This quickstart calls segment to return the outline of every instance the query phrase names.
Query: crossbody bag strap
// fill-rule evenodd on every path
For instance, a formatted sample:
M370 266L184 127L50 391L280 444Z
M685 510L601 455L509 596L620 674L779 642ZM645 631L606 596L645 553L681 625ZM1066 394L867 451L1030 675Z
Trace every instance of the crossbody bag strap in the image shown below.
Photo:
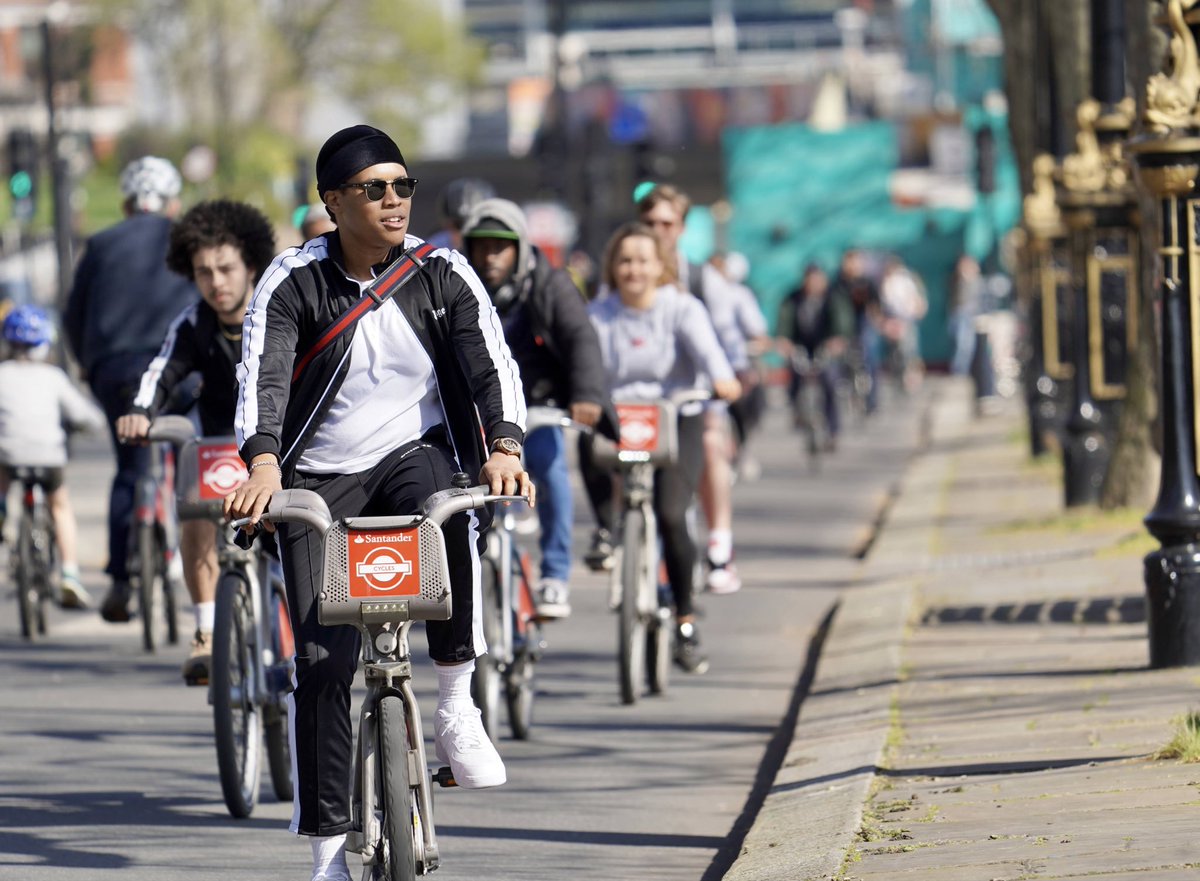
M385 302L401 288L420 268L436 247L427 242L406 251L382 272L365 290L363 296L352 306L340 315L321 335L311 348L296 363L291 377L294 384L312 360L345 333L352 329L359 319Z

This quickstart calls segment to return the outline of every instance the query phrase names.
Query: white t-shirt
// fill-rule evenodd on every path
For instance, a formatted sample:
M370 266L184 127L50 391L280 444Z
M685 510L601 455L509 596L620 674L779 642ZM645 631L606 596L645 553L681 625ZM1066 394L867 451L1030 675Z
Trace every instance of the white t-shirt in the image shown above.
M98 430L105 425L104 415L95 404L73 385L67 375L55 365L29 360L11 360L0 363L0 465L46 467L63 467L67 460L65 424L79 429Z
M372 468L398 447L416 439L445 421L431 358L397 305L390 301L358 320L347 356L350 360L349 371L329 410L297 464L297 469L303 472L353 474ZM364 291L371 282L358 282Z

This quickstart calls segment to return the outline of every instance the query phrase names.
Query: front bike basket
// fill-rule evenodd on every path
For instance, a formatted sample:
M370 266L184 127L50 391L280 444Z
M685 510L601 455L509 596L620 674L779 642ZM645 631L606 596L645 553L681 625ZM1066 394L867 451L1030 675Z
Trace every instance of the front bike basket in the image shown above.
M336 522L326 535L324 589L320 596L319 619L323 625L368 625L411 620L448 620L451 615L450 579L443 535L440 528L422 516L402 517L367 517L349 518Z
M593 456L596 463L602 467L611 468L619 465L643 462L658 466L671 465L677 460L677 411L675 405L667 400L654 401L614 401L620 424L620 440L619 445L598 434L593 439Z
M247 469L241 458L234 437L203 437L189 442L181 448L177 473L177 511L180 519L221 519L223 498L239 487L248 477Z

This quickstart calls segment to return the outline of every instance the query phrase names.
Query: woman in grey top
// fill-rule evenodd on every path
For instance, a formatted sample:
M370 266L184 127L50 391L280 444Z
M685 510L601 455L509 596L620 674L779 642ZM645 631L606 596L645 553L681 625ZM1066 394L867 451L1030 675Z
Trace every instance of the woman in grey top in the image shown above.
M599 336L608 387L614 401L656 401L683 390L710 388L716 397L734 401L742 390L719 342L703 304L674 286L674 261L665 259L653 230L642 223L629 223L619 228L607 245L602 276L608 291L590 305L589 314ZM656 471L654 502L678 623L675 660L685 671L700 673L707 669L707 661L700 652L692 605L693 573L697 550L687 528L686 512L696 492L703 457L701 409L684 406L678 418L678 461ZM611 476L597 468L586 443L581 446L581 465L588 493L601 528L611 534L615 526Z

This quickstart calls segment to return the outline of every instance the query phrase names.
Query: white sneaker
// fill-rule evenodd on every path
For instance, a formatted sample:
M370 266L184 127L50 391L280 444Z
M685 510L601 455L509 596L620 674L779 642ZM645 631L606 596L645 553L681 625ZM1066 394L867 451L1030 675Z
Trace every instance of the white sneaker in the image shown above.
M449 765L458 786L468 789L475 789L499 786L506 782L506 771L502 760L483 727L480 710L473 705L454 704L447 708L439 707L435 714L435 753L438 760Z
M730 594L740 590L742 583L736 568L732 562L715 566L710 562L710 567L706 580L706 591L716 594Z
M539 583L537 592L536 611L539 618L548 619L562 619L568 617L572 613L569 601L569 588L564 580L553 578L543 578Z
M351 875L342 873L327 874L323 873L318 875L313 876L312 881L352 881Z

